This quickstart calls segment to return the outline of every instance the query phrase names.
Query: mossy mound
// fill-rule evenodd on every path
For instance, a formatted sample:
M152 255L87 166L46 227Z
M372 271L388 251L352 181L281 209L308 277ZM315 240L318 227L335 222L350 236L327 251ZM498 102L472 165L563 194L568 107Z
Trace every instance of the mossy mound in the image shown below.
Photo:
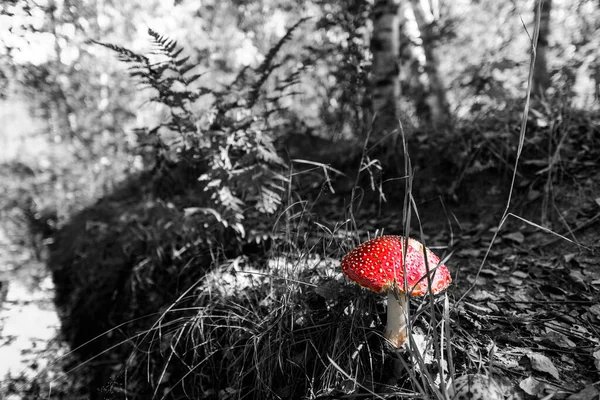
M330 367L323 355L328 354L346 370L366 376L376 374L379 382L385 381L381 371L367 372L373 352L381 354L383 342L379 334L368 333L375 328L379 331L381 307L370 304L366 313L353 306L358 288L345 285L338 265L340 238L320 236L314 247L331 249L327 257L310 254L307 248L296 249L292 257L284 251L296 248L277 241L279 249L270 252L271 261L267 261L264 247L252 245L256 257L249 256L250 246L208 214L184 212L207 203L203 188L192 180L174 180L185 184L168 186L170 193L157 195L157 180L149 173L141 173L124 182L118 190L77 214L54 235L49 264L52 270L57 292L56 301L62 314L63 332L76 357L74 364L67 366L84 375L90 398L172 399L179 398L220 398L244 396L248 398L300 398L310 391L338 393L348 383L339 381L337 370ZM255 231L274 224L262 215L246 225ZM294 220L288 234L303 237L302 222ZM289 209L291 214L306 217L301 203ZM357 347L368 349L350 357L346 349ZM354 324L368 329L353 329Z
M56 287L56 302L61 314L63 335L73 349L80 363L84 363L92 373L90 388L91 396L107 385L138 343L139 333L151 327L163 310L175 301L181 294L210 269L214 262L225 254L231 255L239 252L240 244L233 233L217 221L212 215L202 213L186 214L185 209L208 203L206 196L191 171L173 166L167 174L157 177L151 172L140 173L127 179L115 192L73 216L67 224L54 234L48 261Z

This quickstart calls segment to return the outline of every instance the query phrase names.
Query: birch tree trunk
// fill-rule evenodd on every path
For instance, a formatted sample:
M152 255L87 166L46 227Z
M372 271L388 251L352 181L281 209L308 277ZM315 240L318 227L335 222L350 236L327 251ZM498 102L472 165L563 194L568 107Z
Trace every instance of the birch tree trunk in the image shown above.
M50 96L47 106L50 113L50 126L54 137L74 139L75 135L73 128L69 119L69 115L74 113L71 106L70 106L66 95L59 80L54 79L49 90ZM61 61L62 49L59 43L59 36L57 27L60 23L60 19L65 9L69 7L68 1L63 1L61 7L59 8L56 0L52 0L48 2L46 10L47 22L47 29L54 37L54 47L56 67L52 73L56 77L62 69Z
M423 123L430 126L438 127L447 124L450 119L449 107L444 86L439 74L439 63L436 52L435 24L439 17L435 8L435 4L430 3L426 0L411 0L412 12L418 28L419 37L411 42L416 43L421 43L421 49L416 49L412 51L423 55L415 60L419 64L412 69L418 73L417 79L418 85L415 91L417 97L415 98L417 114Z
M399 129L399 112L400 88L398 58L399 54L399 34L398 5L397 0L375 0L373 12L373 33L370 45L372 53L372 98L373 126L372 138L377 141Z
M534 9L535 20L538 20L538 12L540 21L539 34L536 51L536 57L533 74L533 80L532 91L533 95L540 98L543 97L548 88L551 86L551 81L547 65L547 53L549 45L550 25L550 17L552 2L552 0L535 0Z

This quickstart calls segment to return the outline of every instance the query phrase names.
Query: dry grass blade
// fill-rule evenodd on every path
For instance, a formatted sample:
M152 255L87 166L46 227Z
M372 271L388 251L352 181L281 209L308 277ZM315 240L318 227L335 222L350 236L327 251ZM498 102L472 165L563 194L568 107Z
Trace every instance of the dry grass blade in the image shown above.
M539 36L540 18L540 14L538 11L537 18L535 21L533 37L530 37L531 48L531 52L528 75L525 105L522 114L517 151L515 157L514 166L508 196L502 216L497 226L497 228L481 262L476 276L478 277L486 262L491 250L500 231L510 214L511 202L518 174L518 168L520 159L523 149L527 127L528 116L530 108L534 69L536 58L536 48ZM456 304L462 302L475 286L475 280L473 283L458 300ZM538 6L541 7L541 2Z
M363 385L345 371L328 355L327 354L327 358L333 367L347 379L351 381L357 386L361 388L371 395L375 398L381 399L385 399L386 398L374 392L370 389Z

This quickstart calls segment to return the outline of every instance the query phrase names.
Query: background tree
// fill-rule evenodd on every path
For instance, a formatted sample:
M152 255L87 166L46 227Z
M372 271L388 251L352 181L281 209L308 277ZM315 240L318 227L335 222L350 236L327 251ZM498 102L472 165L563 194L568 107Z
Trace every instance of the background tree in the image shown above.
M372 54L372 65L371 69L372 77L371 92L372 100L373 124L372 132L373 136L377 140L399 129L398 119L400 114L399 110L400 98L400 87L398 59L400 46L398 7L398 0L376 0L372 12L373 30L370 47Z
M534 4L534 18L539 20L539 34L536 47L536 58L534 68L532 89L535 96L539 97L543 97L547 90L552 85L547 63L550 31L550 20L552 0L536 0Z
M413 75L408 78L412 84L409 92L411 99L415 104L417 116L427 126L443 126L449 121L450 117L449 105L446 96L446 90L439 74L439 58L437 54L437 48L441 32L439 1L411 0L406 6L403 14L404 22L402 31L407 38L402 44L406 48L401 54L401 63L409 63L408 74ZM405 55L408 59L403 59Z

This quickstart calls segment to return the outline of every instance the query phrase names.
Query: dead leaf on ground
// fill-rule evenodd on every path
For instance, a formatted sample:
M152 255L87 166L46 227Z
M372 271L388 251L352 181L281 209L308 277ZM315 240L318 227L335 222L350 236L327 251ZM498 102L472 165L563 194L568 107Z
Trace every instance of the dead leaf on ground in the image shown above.
M597 317L600 318L600 304L595 304L591 306L588 309L590 312L591 313Z
M593 356L595 360L594 359L594 364L597 370L600 371L600 350L593 352Z
M529 275L528 273L523 271L517 271L519 270L515 271L514 271L512 275L516 277L521 279L525 279L529 277Z
M567 396L567 400L596 400L600 394L600 392L595 386L591 385L584 388L584 389L577 393L573 394L568 397Z
M479 249L462 249L456 253L458 254L456 255L463 257L471 257L476 258L481 254L481 250Z
M482 268L480 272L483 275L487 275L494 276L494 277L498 275L498 273L492 269L486 268Z
M512 286L522 286L523 282L523 280L512 277L511 278L510 276L509 281Z
M577 270L571 270L569 273L570 277L576 282L585 286L586 284L586 279L583 275L581 271Z
M495 300L499 298L486 290L479 289L475 288L469 295L470 298L476 301Z
M546 341L552 343L558 347L563 348L575 348L576 344L566 336L563 334L547 327L546 328L546 333L542 336L543 341Z
M519 360L523 354L518 353L516 354L508 350L499 350L494 354L495 358L495 362L499 364L505 368L510 369L514 371L522 371L523 367L520 365Z
M533 369L542 372L548 373L557 380L559 380L559 374L557 369L549 358L544 355L536 353L529 353L527 355L531 362Z
M488 315L492 312L492 309L481 305L477 305L467 302L464 303L465 308L475 313L475 314L487 316Z
M505 239L513 241L519 244L521 244L524 242L525 238L523 234L524 233L518 232L511 232L513 233L509 233L502 236L503 239Z
M519 383L519 387L529 395L533 396L544 395L545 393L546 383L541 382L530 376Z

